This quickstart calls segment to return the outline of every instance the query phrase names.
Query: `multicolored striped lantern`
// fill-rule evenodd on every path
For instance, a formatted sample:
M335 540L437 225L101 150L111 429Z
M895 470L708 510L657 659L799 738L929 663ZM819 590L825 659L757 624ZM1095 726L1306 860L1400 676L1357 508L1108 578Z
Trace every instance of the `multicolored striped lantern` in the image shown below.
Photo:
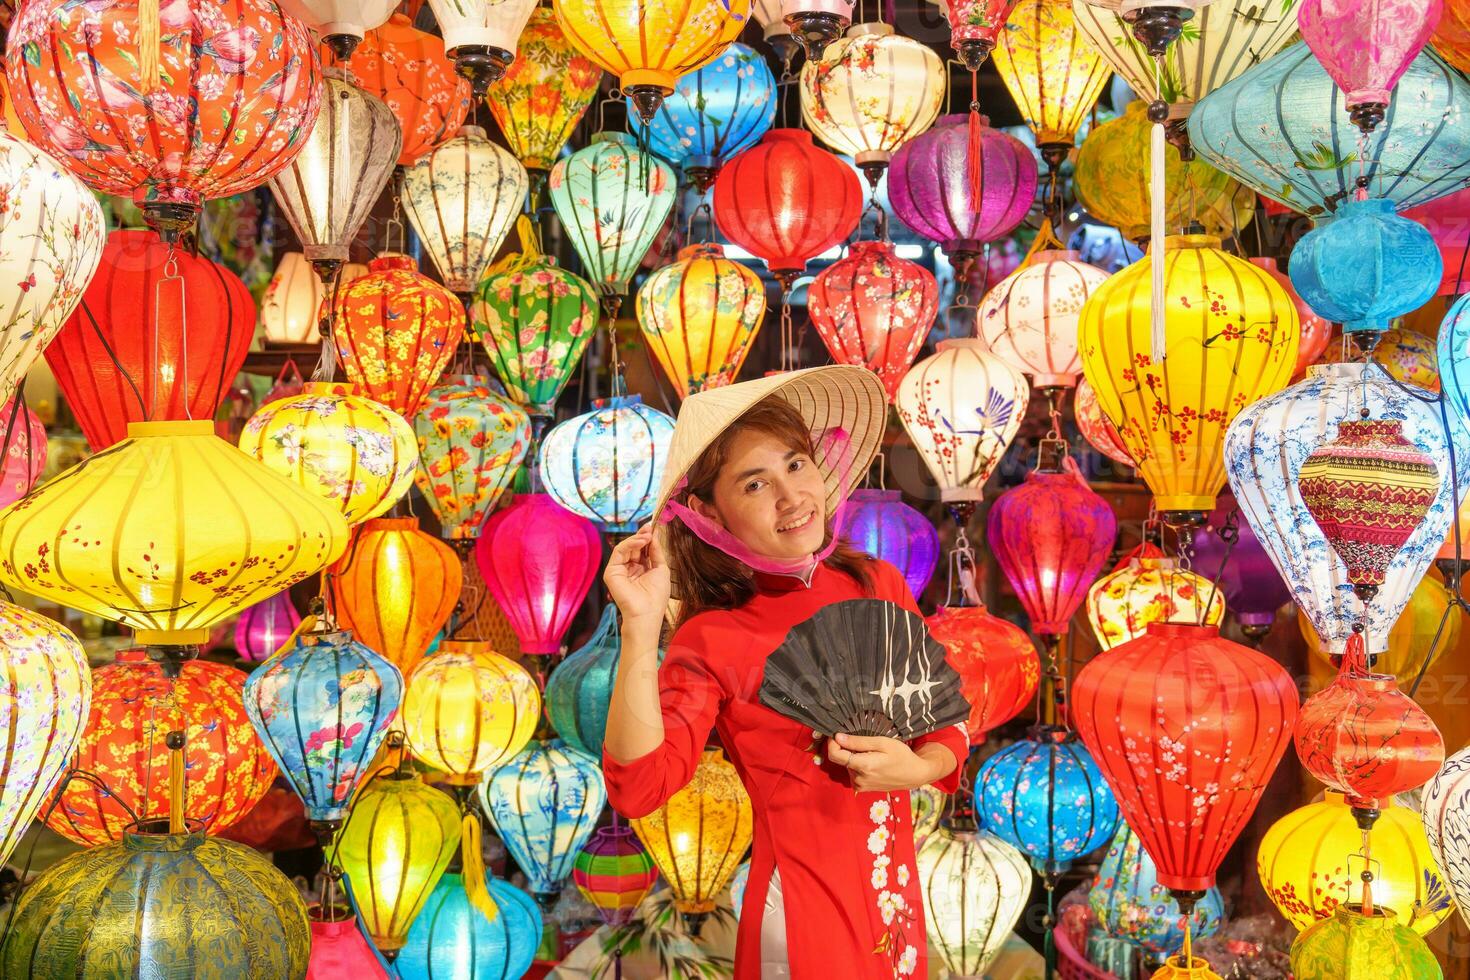
M948 661L960 675L964 695L972 708L966 725L971 745L983 744L989 732L1018 715L1034 698L1040 678L1040 665L1036 649L1023 629L991 613L983 604L966 606L942 606L925 621L933 638L945 646Z
M641 902L658 878L654 863L631 828L615 824L597 829L575 859L571 877L584 896L597 910L604 923L611 926L624 925L634 917Z
M477 537L506 487L510 484L530 448L532 432L529 416L512 402L493 391L488 377L465 375L447 375L426 396L412 423L418 440L417 485L434 512L444 536L457 541Z
M901 490L860 489L852 492L842 513L842 522L837 533L858 550L893 564L899 569L916 601L922 596L934 574L940 551L938 532L926 517L903 501Z
M674 427L674 419L642 403L641 397L634 395L595 401L592 411L558 424L545 435L539 451L539 472L547 494L566 510L595 522L601 530L621 534L631 533L651 515L660 488Z
M726 257L721 245L705 243L682 248L676 261L653 272L637 292L636 315L643 339L680 397L734 381L766 314L765 286L753 270Z

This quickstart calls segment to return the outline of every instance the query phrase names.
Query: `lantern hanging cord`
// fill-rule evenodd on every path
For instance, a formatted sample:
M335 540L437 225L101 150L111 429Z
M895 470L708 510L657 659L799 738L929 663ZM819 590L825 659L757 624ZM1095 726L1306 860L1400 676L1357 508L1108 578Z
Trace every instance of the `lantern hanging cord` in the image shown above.
M321 340L321 348L318 362L312 373L312 380L329 383L334 380L338 355L334 330L334 317L341 284L342 272L340 267L333 272L328 288L329 294L325 316L319 320L319 332Z
M145 421L151 420L150 408L130 373L120 361L108 340L101 330L84 297L78 305L106 354L121 378L126 382L138 405L139 412Z
M607 319L607 336L610 377L610 395L615 398L625 395L623 370L616 331L616 324L621 311L623 300L621 295L609 294L603 296L604 309Z
M960 606L976 607L982 604L975 584L974 575L976 560L964 527L959 526L954 545L949 555L944 606L954 606L954 591L957 579L960 587Z
M1149 255L1152 286L1150 308L1151 337L1150 356L1154 364L1162 364L1166 356L1165 283L1166 217L1165 201L1166 189L1166 136L1165 125L1168 109L1167 104L1157 96L1148 108L1148 116L1152 124L1150 131L1150 242ZM1162 54L1154 59L1155 93L1162 92Z
M1225 546L1215 573L1211 578L1211 589L1205 604L1197 610L1198 617L1196 625L1203 625L1208 617L1208 612L1215 600L1219 590L1219 581L1223 575L1234 547L1239 537L1239 528L1240 510L1238 505L1227 514L1224 526L1218 530L1218 535Z
M779 362L779 369L784 372L792 370L795 362L794 352L792 348L794 341L794 324L791 304L790 287L783 288L779 336L781 348Z
M165 283L179 282L179 307L181 350L181 371L175 372L174 383L183 386L183 400L186 419L192 420L192 413L187 391L188 363L188 336L187 301L182 279L178 271L176 244L170 242L167 248L160 278L154 284L152 338L153 369L160 377L156 378L150 399L149 414L150 421L157 410L158 391L163 374L159 360L159 322Z

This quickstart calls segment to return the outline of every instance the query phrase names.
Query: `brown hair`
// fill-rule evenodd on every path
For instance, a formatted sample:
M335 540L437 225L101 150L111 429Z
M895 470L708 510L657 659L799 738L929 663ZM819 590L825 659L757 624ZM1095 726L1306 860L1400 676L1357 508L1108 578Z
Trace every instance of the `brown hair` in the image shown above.
M715 609L736 609L754 596L754 572L743 562L704 542L678 519L666 525L668 558L675 595L682 603L676 627L700 612ZM790 448L815 458L811 432L799 411L781 396L769 396L750 408L716 438L686 472L685 499L694 495L707 503L713 502L713 487L729 456L730 448L737 434L750 428L775 437ZM871 558L840 541L825 562L857 581L869 595L872 588ZM825 542L832 540L832 514L828 513Z

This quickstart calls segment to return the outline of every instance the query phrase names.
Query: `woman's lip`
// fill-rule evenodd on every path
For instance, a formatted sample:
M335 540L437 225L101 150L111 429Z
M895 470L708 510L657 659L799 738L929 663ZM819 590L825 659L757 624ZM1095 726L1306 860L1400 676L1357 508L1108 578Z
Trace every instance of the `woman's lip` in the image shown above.
M777 527L777 533L787 533L800 530L807 526L814 517L814 511L810 511L800 523L787 527Z

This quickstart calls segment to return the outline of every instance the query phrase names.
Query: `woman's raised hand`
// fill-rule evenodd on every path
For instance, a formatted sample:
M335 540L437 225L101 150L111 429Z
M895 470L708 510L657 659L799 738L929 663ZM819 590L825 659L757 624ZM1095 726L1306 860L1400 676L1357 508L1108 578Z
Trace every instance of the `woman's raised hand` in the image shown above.
M670 570L661 547L654 534L652 521L614 548L602 579L625 620L660 621L664 615L671 595Z

